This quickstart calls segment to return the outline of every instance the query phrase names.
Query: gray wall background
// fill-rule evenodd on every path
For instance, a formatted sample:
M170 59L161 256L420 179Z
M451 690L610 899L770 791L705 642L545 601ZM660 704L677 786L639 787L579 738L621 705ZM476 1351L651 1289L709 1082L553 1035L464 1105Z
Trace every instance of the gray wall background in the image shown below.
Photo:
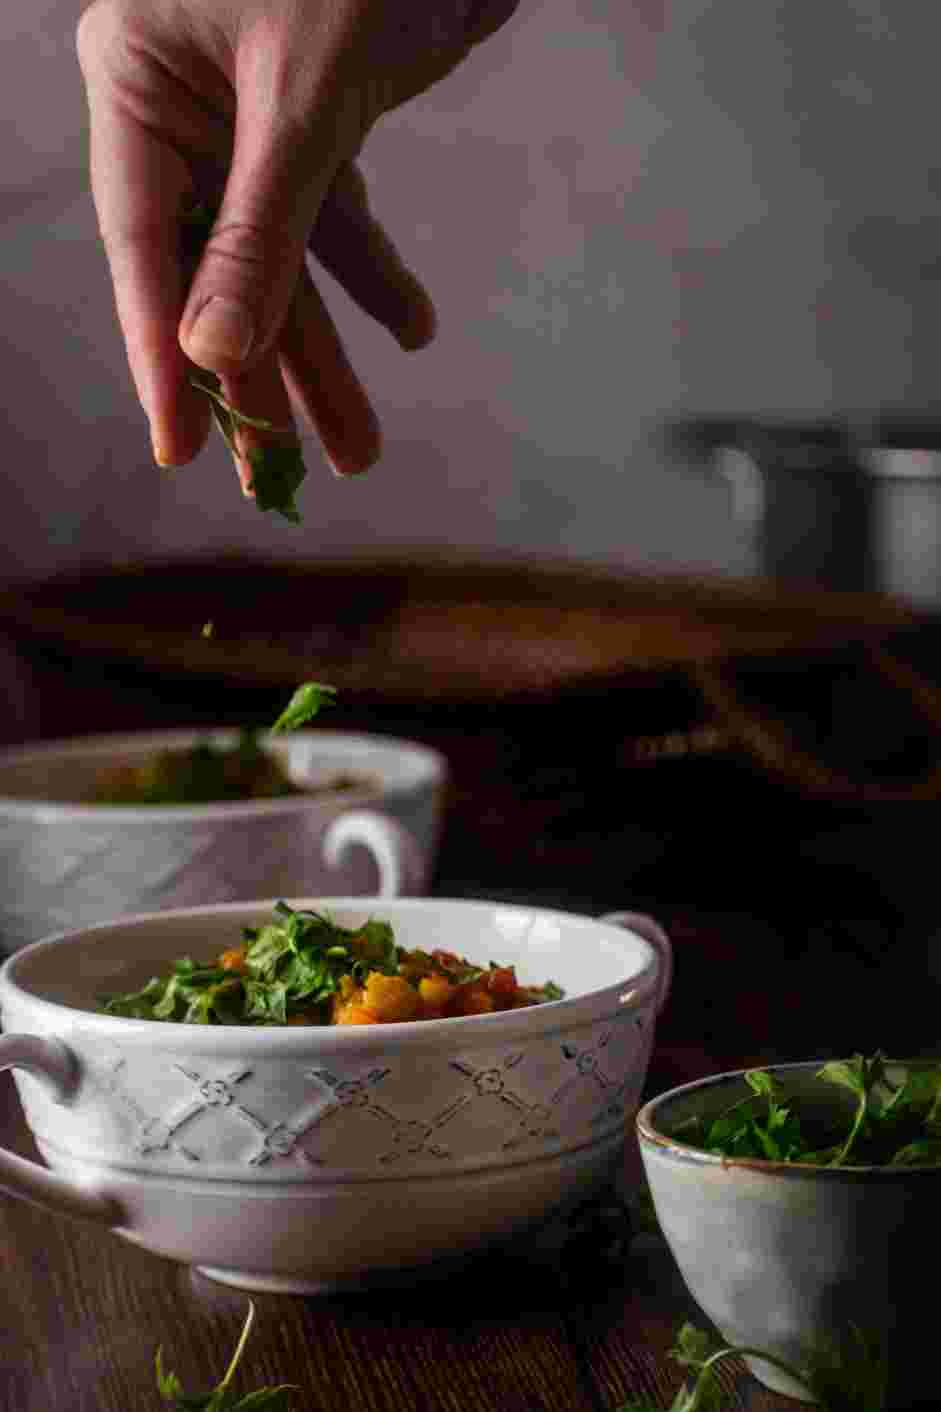
M101 559L230 548L308 556L450 544L473 553L562 556L636 568L742 571L750 567L723 489L663 459L655 439L662 420L685 411L818 415L883 407L932 410L939 374L937 339L941 266L941 185L936 88L941 16L922 0L637 0L524 0L516 19L442 86L383 121L364 152L377 209L438 300L442 333L429 351L407 356L323 281L327 298L385 423L386 457L362 482L336 483L311 447L301 530L262 515L240 497L227 457L215 443L190 467L171 474L157 470L125 368L85 175L84 104L73 50L74 0L33 0L0 6L0 57L6 113L0 125L0 362L4 476L4 574L30 576Z

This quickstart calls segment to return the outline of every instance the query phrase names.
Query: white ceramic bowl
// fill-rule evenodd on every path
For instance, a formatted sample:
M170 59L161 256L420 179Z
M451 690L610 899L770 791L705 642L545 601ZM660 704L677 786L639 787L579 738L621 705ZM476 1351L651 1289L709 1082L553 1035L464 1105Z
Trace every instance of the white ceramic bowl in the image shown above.
M130 918L41 941L19 951L0 968L0 1068L12 1068L29 1125L49 1170L0 1149L0 1187L51 1208L102 1222L129 1240L239 1287L298 1293L360 1285L387 1273L469 1253L534 1226L600 1188L623 1160L626 1123L633 1118L645 1078L658 1010L671 982L670 942L651 919L621 913L616 921L481 901L327 899L293 904L327 909L342 925L359 925L371 915L391 921L399 943L516 965L521 983L557 981L567 992L561 1001L490 1015L362 1027L255 1027L186 1025L124 1019L94 1012L96 994L135 987L179 955L211 956L270 918L272 903L234 904Z
M713 1117L751 1092L740 1070L710 1077L676 1088L645 1104L636 1120L641 1154L658 1220L689 1290L729 1344L767 1350L799 1369L827 1342L852 1338L851 1325L880 1342L888 1358L887 1408L938 1407L937 1375L931 1354L938 1333L930 1279L937 1252L938 1203L941 1198L941 1167L831 1167L719 1156L695 1148L677 1136L677 1129L692 1116ZM839 1119L846 1132L856 1104L851 1092L815 1078L823 1061L768 1066L788 1092L799 1096L801 1112ZM748 1357L748 1368L770 1390L807 1401L810 1389L763 1359Z
M141 762L163 750L185 750L206 739L223 748L236 744L237 731L176 731L78 739L0 751L0 954L60 931L135 912L272 896L424 893L432 870L440 835L447 776L445 758L429 748L396 738L310 729L283 736L261 736L262 747L277 756L294 782L316 785L341 773L362 776L370 782L362 789L202 805L119 807L73 801L91 798L103 770Z

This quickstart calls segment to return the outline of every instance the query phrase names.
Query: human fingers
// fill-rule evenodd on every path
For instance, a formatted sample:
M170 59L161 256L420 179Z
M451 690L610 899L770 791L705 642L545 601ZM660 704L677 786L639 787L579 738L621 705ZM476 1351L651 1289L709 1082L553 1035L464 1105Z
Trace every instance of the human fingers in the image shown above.
M193 458L204 442L208 431L208 414L204 402L188 385L186 362L175 335L184 295L177 253L179 210L190 180L183 160L149 125L138 120L131 105L120 105L99 64L105 41L94 10L87 12L79 29L78 44L88 100L90 136L90 178L99 226L109 265L118 316L137 393L149 420L155 458L163 465L180 464Z
M232 155L221 203L193 278L179 329L180 344L193 362L222 376L237 377L276 346L297 283L303 271L307 239L338 166L357 149L365 134L354 84L346 95L337 81L336 54L344 49L343 37L334 36L329 25L333 7L304 12L313 23L295 34L290 28L295 6L268 13L263 6L247 6L239 31L233 69L236 103Z
M365 181L356 163L344 163L338 170L310 237L309 248L318 261L366 313L388 329L406 351L424 348L434 337L437 321L434 306L428 292L404 262L391 239L371 211Z
M479 44L492 35L512 17L519 7L520 0L477 0L466 21L466 38L469 45Z
M337 475L353 475L367 470L381 454L381 429L368 396L350 362L332 318L312 280L305 272L289 311L279 342L281 372L290 395L319 435L327 461Z
M219 391L224 403L237 410L232 438L235 445L230 447L243 494L250 497L254 496L255 456L279 445L294 449L301 454L290 401L281 373L277 355L273 350L241 377L221 377Z

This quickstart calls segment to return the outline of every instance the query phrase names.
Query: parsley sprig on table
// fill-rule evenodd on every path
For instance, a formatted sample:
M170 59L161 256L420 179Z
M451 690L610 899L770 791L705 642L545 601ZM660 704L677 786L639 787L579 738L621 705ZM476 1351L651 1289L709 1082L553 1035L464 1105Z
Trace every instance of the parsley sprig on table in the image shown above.
M312 911L296 911L283 901L275 906L275 920L262 928L242 928L244 951L238 970L199 963L186 956L177 960L168 976L154 976L141 989L126 994L101 997L102 1011L127 1018L202 1024L287 1024L292 1015L321 1012L326 1022L331 1001L345 975L362 985L371 971L396 976L401 954L389 923L372 919L356 929L344 929L327 915Z
M746 1071L744 1078L753 1091L711 1120L695 1116L673 1131L676 1137L712 1153L731 1158L753 1158L832 1166L892 1165L913 1166L941 1164L941 1066L936 1061L918 1060L892 1063L880 1052L869 1058L858 1054L847 1060L834 1060L823 1065L816 1076L821 1080L850 1090L857 1100L847 1131L831 1132L823 1145L819 1140L819 1118L815 1119L817 1142L807 1134L812 1123L797 1112L795 1099L777 1077L759 1069Z
M681 1387L668 1412L723 1412L725 1405L723 1392L716 1376L716 1368L724 1360L746 1356L765 1361L809 1388L820 1412L883 1412L886 1400L887 1364L880 1341L867 1336L855 1326L851 1326L842 1340L828 1339L807 1354L801 1366L795 1366L778 1355L756 1347L723 1346L709 1334L686 1322L679 1330L670 1356L692 1375L692 1382ZM618 1412L662 1412L650 1400L633 1400L619 1407Z
M171 1403L175 1412L290 1412L290 1392L297 1387L292 1384L284 1384L251 1392L240 1398L230 1388L232 1377L241 1359L254 1318L254 1304L250 1302L248 1312L234 1353L226 1373L214 1389L203 1395L188 1395L183 1392L182 1384L176 1374L165 1372L162 1365L162 1350L158 1347L155 1359L157 1386L164 1400Z

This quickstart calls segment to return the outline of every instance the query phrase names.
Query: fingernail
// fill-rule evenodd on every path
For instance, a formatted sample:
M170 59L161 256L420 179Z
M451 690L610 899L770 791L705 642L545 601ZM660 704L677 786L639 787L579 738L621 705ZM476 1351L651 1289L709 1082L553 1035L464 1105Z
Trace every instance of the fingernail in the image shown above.
M215 295L201 309L186 340L186 350L191 359L199 365L209 363L219 357L236 361L244 360L251 348L254 336L254 324L251 314L243 304Z
M366 474L374 463L371 461L366 464L349 462L345 463L338 462L326 454L327 463L334 477L341 480L345 480Z
M165 448L155 441L154 441L152 447L154 459L157 465L164 469L174 469L175 463Z
M396 329L396 338L404 351L418 351L432 342L437 331L437 319L434 307L428 304L419 312L413 312L405 324Z

